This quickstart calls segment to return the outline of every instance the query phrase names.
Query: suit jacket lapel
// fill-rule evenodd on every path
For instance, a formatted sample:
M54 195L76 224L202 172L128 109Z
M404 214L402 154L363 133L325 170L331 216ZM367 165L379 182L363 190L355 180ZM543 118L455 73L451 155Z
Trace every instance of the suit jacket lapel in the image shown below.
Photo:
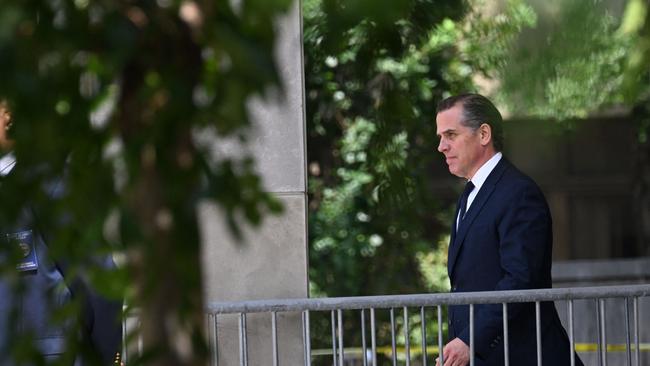
M473 223L478 216L481 210L494 190L498 181L510 164L503 156L499 162L492 171L480 189L466 213L464 219L458 224L458 230L456 230L456 219L458 215L459 208L457 207L452 226L452 232L448 256L448 274L451 279L454 265L458 257L462 245L464 241L465 237Z

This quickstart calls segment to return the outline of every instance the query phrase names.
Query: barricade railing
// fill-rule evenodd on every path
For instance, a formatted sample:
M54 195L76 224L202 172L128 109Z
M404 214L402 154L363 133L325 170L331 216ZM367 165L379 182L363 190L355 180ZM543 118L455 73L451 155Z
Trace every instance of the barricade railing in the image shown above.
M574 314L574 302L578 300L594 300L596 304L597 334L597 349L599 365L607 366L607 351L612 348L607 342L606 314L605 299L623 299L625 311L625 342L626 364L640 366L641 359L639 307L639 299L650 297L650 285L627 285L622 286L587 287L460 293L443 293L381 296L243 301L233 302L212 302L206 306L212 355L212 365L219 365L219 353L232 350L219 350L218 319L229 314L238 315L237 329L238 361L240 366L248 366L249 351L247 317L253 313L268 313L271 326L271 351L268 356L272 360L264 364L280 366L278 334L278 314L299 312L301 316L302 337L298 341L302 343L304 366L312 366L312 357L310 317L313 312L330 312L332 357L332 366L344 366L345 357L343 311L355 310L360 312L359 324L361 332L361 361L363 366L377 366L376 309L388 309L390 313L391 361L393 366L397 365L396 325L396 310L401 309L403 316L404 339L403 343L404 363L408 366L412 363L410 339L409 308L419 309L421 338L418 363L427 366L428 341L425 312L435 309L437 317L437 351L444 349L443 322L444 307L451 305L469 305L469 330L470 366L474 366L474 317L476 304L502 304L503 318L503 342L505 365L509 365L508 310L508 304L519 303L535 303L537 365L542 366L541 317L540 303L550 301L564 301L567 305L567 332L569 337L571 365L575 365ZM367 344L367 320L370 324L370 345ZM439 351L440 364L444 363L443 355Z

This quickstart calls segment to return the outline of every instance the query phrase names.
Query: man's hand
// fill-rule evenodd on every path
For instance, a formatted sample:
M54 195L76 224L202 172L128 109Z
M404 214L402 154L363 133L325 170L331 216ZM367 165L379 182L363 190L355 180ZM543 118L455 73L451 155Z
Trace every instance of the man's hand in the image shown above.
M440 365L439 359L437 359L436 366L464 366L468 365L470 356L469 351L469 346L464 343L461 339L456 338L444 346L443 350L444 360L444 365Z

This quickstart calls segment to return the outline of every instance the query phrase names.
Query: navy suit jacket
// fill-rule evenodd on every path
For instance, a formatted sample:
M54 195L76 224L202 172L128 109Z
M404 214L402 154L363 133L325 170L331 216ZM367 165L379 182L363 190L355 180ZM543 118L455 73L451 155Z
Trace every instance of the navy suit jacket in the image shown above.
M453 292L493 291L544 288L551 288L552 232L551 215L546 201L539 187L528 177L502 157L482 186L456 230L457 209L454 219L448 256L448 272ZM502 304L475 305L475 330L474 334L476 365L504 365ZM535 305L522 304L508 304L509 336L509 359L511 365L536 365ZM542 357L544 365L570 365L570 346L567 335L560 321L553 303L541 303L542 343ZM449 307L449 327L451 339L458 337L469 345L469 306L463 305ZM581 365L580 359L576 359L576 364Z

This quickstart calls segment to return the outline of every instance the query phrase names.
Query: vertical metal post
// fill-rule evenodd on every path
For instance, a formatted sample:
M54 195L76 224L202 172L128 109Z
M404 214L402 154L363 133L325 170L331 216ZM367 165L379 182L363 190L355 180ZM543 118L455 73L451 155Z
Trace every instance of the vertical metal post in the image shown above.
M503 315L503 330L504 352L504 366L509 366L509 342L508 335L509 331L508 322L508 316L507 303L503 303L502 306L503 312L502 317Z
M247 336L246 317L246 313L240 313L239 321L240 349L240 366L247 366L248 364Z
M126 323L128 316L128 312L124 317L122 321L122 335L123 333L122 342L122 360L124 363L128 362L128 349L126 340L127 340L128 335L128 331Z
M396 342L395 327L394 308L390 308L391 333L391 337L392 355L392 362L393 366L397 366L396 349Z
M373 366L377 366L377 360L376 343L376 339L375 318L375 309L371 307L370 311L371 327L371 336L372 358L372 364Z
M333 309L331 312L331 324L332 344L333 366L337 366L337 355L336 334L336 327L335 312Z
M367 366L366 341L366 335L365 314L365 309L361 309L361 326L362 348L362 362L363 366Z
M410 366L410 344L409 329L408 310L406 306L404 307L403 308L404 326L405 346L405 350L406 366Z
M603 366L607 366L607 350L608 344L607 346L606 327L606 316L605 299L600 298L602 299L598 299L600 310L600 315L601 329L602 335L601 333L601 338L603 345L601 349L602 354Z
M438 304L437 308L438 326L438 351L440 364L443 365L444 363L443 345L444 341L443 339L442 318L442 306Z
M426 326L425 309L423 305L420 309L421 325L421 332L422 340L421 344L422 350L422 364L423 366L427 366L427 345Z
M542 354L541 331L541 317L540 302L536 300L535 304L536 318L536 332L537 354L537 364L538 366L542 366Z
M213 333L213 321L214 315L210 313L208 313L205 320L206 320L206 331L207 339L210 355L210 360L209 365L212 366L215 364L214 358ZM124 361L124 356L122 351L122 357L121 359L123 363Z
M342 309L338 309L337 312L338 318L339 350L339 365L342 366L344 365L344 351L343 330L343 322Z
M475 328L474 319L474 304L469 304L469 312L470 334L470 366L474 366L475 365L474 342L474 326Z
M639 320L638 301L638 297L634 297L633 300L633 308L635 328L635 352L636 356L635 361L636 366L640 366L640 356L639 333Z
M137 339L137 345L138 355L142 355L144 351L144 340L142 335L140 334L138 334ZM142 329L142 321L138 319L137 322L137 329Z
M631 343L630 330L629 321L630 315L629 302L629 298L625 297L625 324L626 346L626 357L627 365L630 366L632 365L631 350Z
M212 365L218 366L219 364L219 360L218 355L219 357L218 344L218 327L217 314L214 314L212 323L214 330L212 343L213 349L212 356L213 354L213 361Z
M305 350L305 366L311 366L311 352L310 329L310 314L309 310L305 310L303 313L304 324L305 334L304 338Z
M598 365L602 366L603 365L602 354L602 344L601 333L600 312L600 308L598 299L595 300L596 309L596 313L597 333L597 347L598 361Z
M272 337L272 346L273 366L278 366L279 361L278 360L278 350L277 327L277 315L276 311L271 313ZM304 334L304 319L303 321L303 336Z
M568 300L568 313L569 329L570 351L569 349L570 355L570 366L575 366L575 350L574 331L574 327L573 300Z

